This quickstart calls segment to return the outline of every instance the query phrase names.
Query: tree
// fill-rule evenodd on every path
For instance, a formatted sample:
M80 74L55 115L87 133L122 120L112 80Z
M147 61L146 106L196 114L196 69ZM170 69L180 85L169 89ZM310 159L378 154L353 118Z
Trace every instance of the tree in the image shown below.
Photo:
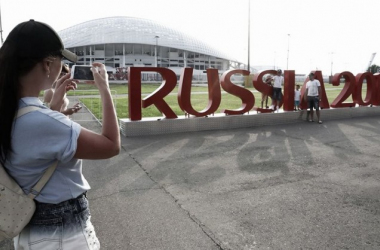
M380 66L379 66L375 64L371 65L367 70L367 72L370 72L374 74L376 73L380 73Z

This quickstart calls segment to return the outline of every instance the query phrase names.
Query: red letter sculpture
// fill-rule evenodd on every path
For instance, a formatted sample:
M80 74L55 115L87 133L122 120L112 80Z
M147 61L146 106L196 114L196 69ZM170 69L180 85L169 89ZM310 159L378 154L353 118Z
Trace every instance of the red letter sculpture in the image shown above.
M380 105L380 73L376 73L372 76L374 76L374 85L373 92L375 93L373 97L372 104L378 106Z
M371 104L374 99L375 95L375 91L373 91L374 87L376 87L375 78L372 73L368 72L364 73L361 73L357 74L356 79L356 83L355 90L353 96L353 102L361 106L367 106ZM366 80L367 90L365 99L363 102L362 93L362 85L365 78Z
M355 96L354 95L356 82L355 76L350 72L346 71L339 74L340 73L338 73L333 76L332 83L333 86L339 86L340 84L340 79L343 77L345 80L345 84L342 90L338 96L333 102L331 106L335 108L346 107L353 107L356 105L352 102L350 102L342 103L351 95Z
M141 105L141 71L137 70L136 71L134 67L129 67L128 70L128 102L129 116L131 121L136 121L141 120L142 116Z
M129 91L128 95L129 103L129 112L131 120L141 120L141 106L145 108L151 105L155 105L160 112L165 115L166 118L177 118L177 116L165 101L164 97L168 95L176 86L177 78L174 72L166 68L144 67L130 67L128 71L129 73ZM141 72L145 72L151 71L160 73L163 79L161 86L148 96L141 101Z
M295 86L295 71L293 70L285 70L284 73L284 88L283 107L284 111L292 111L294 110L294 106Z
M178 92L178 102L181 109L185 112L191 115L198 117L206 116L215 113L220 105L221 99L221 94L219 82L218 71L217 69L207 69L208 89L209 94L208 98L209 100L208 104L206 108L199 112L194 109L191 104L191 90L192 76L193 68L184 68L181 75L180 80Z
M233 110L225 109L221 111L225 113L225 114L230 115L243 114L250 111L253 107L255 102L255 98L251 91L248 90L232 83L230 79L233 74L237 74L240 73L246 76L248 76L250 72L246 70L229 70L224 73L221 78L221 85L224 90L229 93L240 98L242 101L242 105L239 109Z

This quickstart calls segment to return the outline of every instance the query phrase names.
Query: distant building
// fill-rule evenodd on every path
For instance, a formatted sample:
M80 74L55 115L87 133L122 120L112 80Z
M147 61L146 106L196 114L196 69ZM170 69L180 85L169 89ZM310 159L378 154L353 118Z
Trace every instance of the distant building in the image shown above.
M240 68L244 65L226 53L219 51L199 40L189 36L183 33L150 20L131 17L109 17L85 22L71 27L61 31L59 33L66 48L77 54L79 58L77 65L89 65L95 61L105 64L109 72L114 74L115 79L125 78L125 72L128 67L163 67L170 68L179 76L183 67L190 67L194 69L193 75L195 80L206 80L205 69L212 68L218 69L221 74L232 67L236 68ZM144 74L142 80L155 80L157 74Z

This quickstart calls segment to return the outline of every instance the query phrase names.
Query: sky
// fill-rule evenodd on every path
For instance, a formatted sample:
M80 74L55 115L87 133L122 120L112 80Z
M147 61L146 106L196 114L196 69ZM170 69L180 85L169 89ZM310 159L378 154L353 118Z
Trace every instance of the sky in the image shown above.
M322 70L323 75L329 75L346 71L350 71L355 74L365 71L368 65L372 54L377 53L373 62L380 66L380 0L223 0L109 0L105 1L71 0L60 1L52 0L0 0L3 34L4 40L9 33L18 23L32 19L47 23L58 31L65 29L80 23L95 19L114 16L128 16L149 19L181 31L233 56L237 60L244 63L248 62L248 47L250 47L250 66L263 65L284 69L295 70L297 74L306 74L312 70ZM248 23L250 23L250 46L248 46ZM250 5L250 16L248 10Z

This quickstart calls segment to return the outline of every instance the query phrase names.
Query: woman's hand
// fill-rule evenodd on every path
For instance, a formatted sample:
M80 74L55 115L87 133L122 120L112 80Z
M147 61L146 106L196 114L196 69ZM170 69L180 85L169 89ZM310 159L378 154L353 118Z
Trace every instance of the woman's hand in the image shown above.
M57 81L54 93L50 103L50 107L52 110L61 111L61 108L64 102L64 99L66 96L67 91L71 90L75 90L77 87L77 80L70 79L70 74L65 75L59 79Z
M108 83L108 75L105 66L100 63L93 63L91 70L93 71L94 81L88 81L86 82L95 84L99 90L102 104L102 130L101 134L97 134L84 128L82 128L77 141L77 149L74 158L87 159L105 159L117 155L120 151L120 131L117 117Z
M72 108L69 108L61 112L66 115L71 115L78 112L82 107L81 105L80 107L80 103L76 103Z
M107 72L104 64L98 63L96 63L96 62L92 64L91 70L93 74L94 80L95 81L84 81L87 83L94 84L100 91L104 89L109 89L108 76Z

